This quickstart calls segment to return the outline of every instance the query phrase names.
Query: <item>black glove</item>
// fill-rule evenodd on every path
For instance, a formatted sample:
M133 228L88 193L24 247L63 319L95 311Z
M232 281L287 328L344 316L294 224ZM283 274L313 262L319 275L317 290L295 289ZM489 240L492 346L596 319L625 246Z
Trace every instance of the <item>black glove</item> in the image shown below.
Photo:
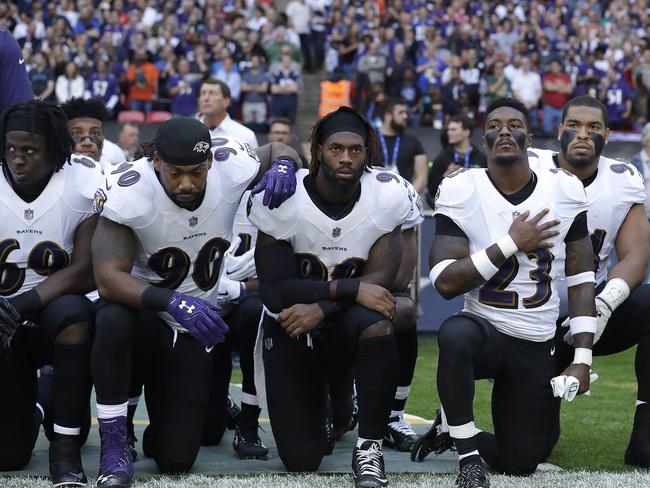
M17 329L20 324L21 318L18 312L9 300L3 297L0 297L0 356L7 358L11 353L11 340Z

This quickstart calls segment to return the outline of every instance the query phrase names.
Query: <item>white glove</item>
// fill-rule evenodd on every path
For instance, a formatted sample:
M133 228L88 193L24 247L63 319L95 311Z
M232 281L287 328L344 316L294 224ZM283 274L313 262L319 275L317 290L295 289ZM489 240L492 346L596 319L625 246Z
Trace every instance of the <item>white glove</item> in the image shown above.
M595 303L597 315L597 326L593 341L594 346L602 335L609 319L616 308L627 299L630 293L629 285L622 278L613 278L607 282L605 287L596 298ZM564 341L571 345L575 344L570 329L564 336ZM560 325L563 327L569 327L569 317Z
M241 282L232 280L222 276L218 284L217 305L222 306L229 303L236 301L240 298L242 292L242 288L243 284Z
M229 255L225 261L225 276L231 280L242 281L256 276L256 272L254 254L255 249L253 248L240 256Z
M579 389L579 380L572 376L561 375L551 379L550 383L553 390L554 397L558 397L570 402L576 397ZM594 382L598 379L598 375L595 373L590 373L590 384ZM589 395L591 390L588 390L584 395Z

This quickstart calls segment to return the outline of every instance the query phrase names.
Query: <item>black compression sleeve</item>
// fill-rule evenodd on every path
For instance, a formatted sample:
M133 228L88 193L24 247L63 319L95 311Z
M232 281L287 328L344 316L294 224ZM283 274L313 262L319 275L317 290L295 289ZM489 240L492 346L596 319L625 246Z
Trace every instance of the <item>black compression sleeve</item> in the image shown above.
M36 290L33 287L32 289L14 297L7 299L14 307L21 317L27 313L42 309L42 302L40 296Z
M573 242L581 239L589 235L587 220L587 212L585 211L579 214L575 217L571 226L564 240L566 242Z
M149 286L142 292L140 300L143 307L150 310L161 311L166 310L168 304L175 291L154 286Z
M255 256L256 268L260 284L260 295L266 307L273 313L279 313L282 309L297 304L309 304L330 299L330 282L301 279L297 279L297 273L295 257L292 249L289 243L283 241L256 247Z
M466 233L450 218L444 215L440 214L435 214L435 231L436 235L444 235L456 237L462 237L467 239Z

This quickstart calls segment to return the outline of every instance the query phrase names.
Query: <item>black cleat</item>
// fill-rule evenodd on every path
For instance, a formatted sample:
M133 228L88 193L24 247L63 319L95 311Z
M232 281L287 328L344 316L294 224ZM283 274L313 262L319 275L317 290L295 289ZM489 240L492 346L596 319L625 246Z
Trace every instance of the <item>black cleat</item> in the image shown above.
M625 464L638 467L646 468L650 468L650 403L637 406L635 413L633 427L629 443L626 449L624 460Z
M418 438L416 433L408 422L402 417L402 416L389 418L389 422L384 437L384 444L388 447L404 452L410 452L415 442Z
M233 441L233 448L238 455L240 459L267 459L268 449L262 442L260 438L257 430L260 426L256 426L255 430L250 432L243 432L238 425L235 429L235 435Z
M352 467L355 484L355 488L375 488L388 486L388 480L385 473L383 453L382 449L378 442L370 440L363 443L361 447L354 447L353 454Z
M337 438L337 433L334 424L332 413L328 412L325 423L325 427L326 435L327 440L326 455L331 455L334 450Z
M85 487L87 483L87 479L83 469L81 461L80 448L78 436L70 436L57 433L53 433L49 451L49 464L52 483L54 487L68 488L79 487Z
M463 466L461 466L456 480L456 485L460 488L489 488L489 481L482 464L468 463Z
M237 424L241 410L239 406L235 402L229 393L227 399L227 426L228 430L236 430Z
M417 439L413 445L411 451L411 460L417 462L421 462L432 452L437 455L441 454L449 450L456 451L453 441L448 432L444 432L441 427L442 419L440 410L438 410L436 418L430 430L422 436Z

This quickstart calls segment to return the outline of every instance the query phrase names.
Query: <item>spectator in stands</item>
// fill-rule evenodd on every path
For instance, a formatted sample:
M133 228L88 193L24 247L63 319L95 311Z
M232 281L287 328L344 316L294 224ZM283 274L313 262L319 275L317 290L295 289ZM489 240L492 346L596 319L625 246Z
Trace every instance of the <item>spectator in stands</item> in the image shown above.
M56 97L59 103L64 103L72 99L72 98L83 97L85 90L85 81L79 70L79 66L70 60L66 65L64 74L60 75L56 80L55 89Z
M118 81L114 75L109 71L109 67L106 60L99 58L95 63L95 72L90 75L87 82L87 86L85 94L86 98L98 98L102 100L108 111L113 112L119 100L119 86Z
M393 96L398 96L401 91L402 84L404 73L406 69L414 69L414 67L410 60L406 59L406 51L404 45L401 43L396 43L393 49L393 57L391 61L389 61L386 71L386 80L388 93Z
M648 197L645 204L646 215L650 221L650 123L647 123L642 130L641 138L642 148L640 152L635 155L630 159L630 163L634 165L643 177L645 183L646 193Z
M268 142L281 142L294 148L300 156L303 167L308 168L308 162L305 157L304 153L299 143L295 140L290 122L287 118L280 117L272 120L269 129L268 138Z
M190 68L189 62L185 58L181 58L177 63L177 70L175 74L171 76L166 86L168 93L171 98L171 111L173 115L188 116L194 115L197 111L197 108L195 84L191 81Z
M637 73L634 85L635 87L635 96L633 102L634 126L634 130L641 130L650 119L649 115L650 103L650 91L645 86L642 79L642 73Z
M422 192L427 187L427 155L419 139L406 132L408 117L407 107L403 99L395 98L389 98L382 105L380 109L381 125L377 130L381 146L380 160L375 163L399 174L412 183L418 193Z
M529 110L531 122L531 129L535 130L539 128L538 111L538 106L542 93L542 89L541 78L539 74L531 70L531 62L529 57L523 57L521 60L521 68L513 74L511 86L514 98L521 102Z
M563 71L563 67L561 61L557 58L550 61L550 71L543 76L543 88L544 92L543 101L543 131L548 136L553 136L557 134L557 130L561 122L563 107L568 101L573 90L572 82L570 76Z
M504 65L503 61L498 60L493 63L492 72L486 79L486 106L496 99L510 96L511 91L510 82L504 72Z
M645 89L645 93L650 93L650 44L649 42L643 50L640 62L633 70L634 81L639 80L638 87L642 84ZM647 98L645 111L646 115L650 112L650 98Z
M484 168L488 165L486 155L475 145L471 141L471 136L475 125L474 121L465 116L460 115L450 118L446 129L448 145L434 160L429 170L428 179L428 190L427 199L432 209L437 189L444 177L462 168Z
M127 160L133 162L135 154L139 147L140 143L140 134L138 125L130 122L123 125L118 135L117 141L119 146L123 151Z
M212 139L219 137L231 137L242 143L248 143L253 147L257 147L258 143L254 132L243 125L233 120L228 113L228 109L230 105L230 93L228 85L222 81L210 78L204 81L200 88L198 101L199 109L198 119L206 125L210 131Z
M287 117L294 125L296 117L298 94L302 85L302 78L299 72L292 69L291 64L292 59L290 54L283 49L281 60L281 66L270 74L270 89L271 93L270 112L272 117Z
M42 52L36 52L33 57L33 64L32 68L29 72L29 79L30 79L34 96L41 100L50 101L54 101L54 76L52 71L47 64L47 60L45 56Z
M311 36L310 19L310 10L308 5L306 5L305 0L290 0L286 7L285 12L290 21L294 31L297 33L300 39L300 47L304 61L304 69L310 72L314 70L314 56Z
M127 74L127 78L130 88L129 92L131 103L131 109L141 111L146 114L152 110L153 103L158 97L158 86L159 72L155 65L149 61L146 49L139 49L134 54L133 62L129 67Z
M370 45L367 52L360 56L357 65L357 86L366 86L366 89L375 83L385 84L385 73L387 65L386 55L381 52L381 42L374 40Z
M251 67L243 74L242 81L242 110L243 122L248 125L252 123L260 125L265 123L267 116L267 107L266 96L269 90L268 76L262 64L262 61L258 55L251 56Z
M442 93L443 107L445 122L449 120L450 117L460 114L464 111L463 105L468 98L465 92L465 86L460 76L458 67L454 66L449 66L449 74L450 78L448 82L443 85Z
M630 126L630 118L632 111L632 105L633 91L627 82L613 66L608 71L607 76L601 80L598 97L606 106L608 113L608 125L610 129L617 130L627 130Z
M222 67L216 71L213 76L215 78L223 81L229 86L231 97L231 105L229 109L230 116L235 116L238 112L241 93L241 76L236 67L231 56L225 56L222 60Z

